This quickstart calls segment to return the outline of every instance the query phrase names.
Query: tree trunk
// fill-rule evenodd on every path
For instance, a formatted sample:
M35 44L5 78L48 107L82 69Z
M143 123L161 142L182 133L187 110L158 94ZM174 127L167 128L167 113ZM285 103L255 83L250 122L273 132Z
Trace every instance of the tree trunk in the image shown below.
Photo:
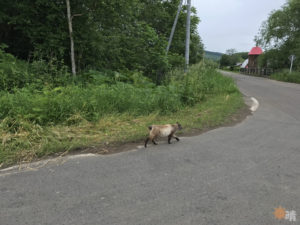
M70 1L68 0L66 0L67 12L68 21L69 31L70 40L71 48L71 61L72 69L72 73L75 78L76 75L76 67L75 63L74 46L73 35L72 22L70 6Z

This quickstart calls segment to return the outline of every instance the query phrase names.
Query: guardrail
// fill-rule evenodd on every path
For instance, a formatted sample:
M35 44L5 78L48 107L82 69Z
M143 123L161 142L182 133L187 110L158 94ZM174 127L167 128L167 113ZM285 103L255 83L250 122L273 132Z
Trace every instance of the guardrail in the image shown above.
M269 76L274 72L272 68L241 68L240 71L241 73L251 75L268 76Z

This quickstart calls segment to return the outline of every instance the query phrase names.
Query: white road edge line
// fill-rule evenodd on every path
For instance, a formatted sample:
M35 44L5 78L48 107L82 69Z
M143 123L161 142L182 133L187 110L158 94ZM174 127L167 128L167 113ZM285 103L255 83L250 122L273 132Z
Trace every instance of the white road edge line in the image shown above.
M257 99L253 97L251 97L252 103L252 105L250 109L253 113L254 112L258 109L259 105L259 103Z
M36 170L44 166L50 162L54 162L58 160L56 159L51 159L49 160L45 160L43 165L37 168L31 168L30 165L32 166L35 165L35 166L39 165L44 162L42 161L41 161L33 163L28 163L24 165L13 166L8 168L2 169L0 169L0 172L3 172L10 171L18 169L20 173L22 170L23 172L33 170ZM84 157L88 157L95 156L95 154L89 153L88 154L84 154L74 155L68 156L63 159L65 159L64 162L68 160L68 159L72 159ZM258 109L259 105L259 103L257 99L253 97L251 97L252 102L252 106L250 108L251 111L254 112ZM0 174L0 177L3 176L10 174L14 174L12 173L3 173L5 174ZM138 149L140 149L144 146L137 146ZM16 173L15 171L14 173ZM25 171L24 170L25 168Z
M82 154L74 155L59 157L51 159L34 162L30 163L26 163L14 166L8 167L9 168L0 169L0 177L1 177L13 174L31 171L36 171L41 168L47 165L48 164L54 163L55 164L60 165L64 163L69 160L86 157L93 157L97 155L92 153L88 153L86 154Z

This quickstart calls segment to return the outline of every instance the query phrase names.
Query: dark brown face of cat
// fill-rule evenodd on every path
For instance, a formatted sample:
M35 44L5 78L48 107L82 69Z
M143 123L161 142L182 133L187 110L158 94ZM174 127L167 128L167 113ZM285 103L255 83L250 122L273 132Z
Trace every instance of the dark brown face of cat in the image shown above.
M179 130L183 129L180 123L177 122L178 128Z

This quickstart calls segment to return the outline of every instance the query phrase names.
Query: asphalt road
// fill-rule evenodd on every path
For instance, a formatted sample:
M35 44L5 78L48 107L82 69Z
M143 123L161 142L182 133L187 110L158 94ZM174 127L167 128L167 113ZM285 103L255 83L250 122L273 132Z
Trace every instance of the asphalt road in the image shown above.
M47 163L42 162L33 169L28 168L20 170L12 169L0 172L0 225L36 225L41 224L58 225L62 224L79 225L183 225L218 224L227 225L250 224L261 225L268 224L299 224L300 220L300 85L278 82L264 79L225 73L236 79L241 91L246 95L255 97L261 103L256 112L240 123L232 127L219 128L195 137L185 137L169 146L165 141L156 146L150 145L147 151L143 148L108 156L92 155L58 159ZM276 219L273 213L279 206L299 214L296 222Z

